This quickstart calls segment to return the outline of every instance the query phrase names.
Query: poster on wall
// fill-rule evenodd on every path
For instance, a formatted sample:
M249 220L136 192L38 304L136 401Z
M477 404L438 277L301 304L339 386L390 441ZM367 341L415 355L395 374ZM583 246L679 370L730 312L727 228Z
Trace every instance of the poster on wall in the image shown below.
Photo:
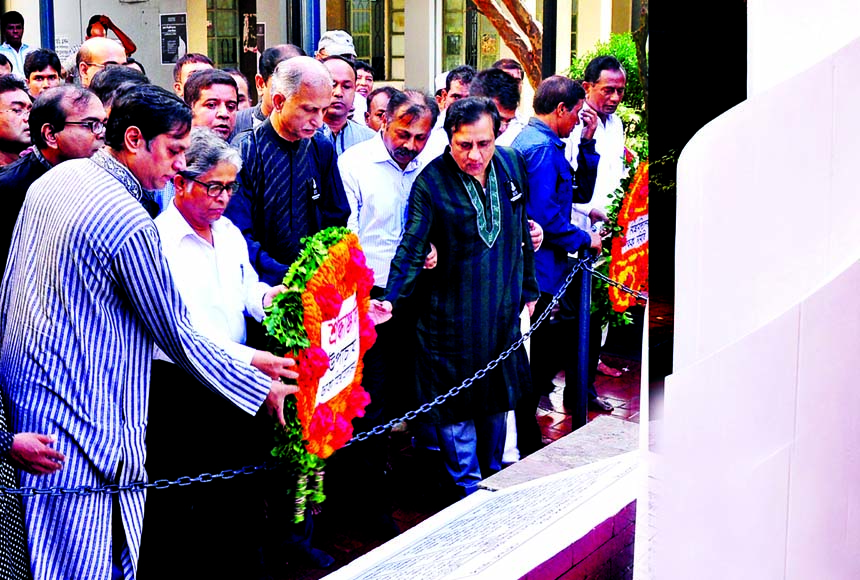
M65 35L56 35L54 41L54 49L61 63L70 58L75 51L73 51L69 37Z
M160 21L161 43L161 64L175 64L187 51L187 15L184 13L175 13L173 14L160 14Z

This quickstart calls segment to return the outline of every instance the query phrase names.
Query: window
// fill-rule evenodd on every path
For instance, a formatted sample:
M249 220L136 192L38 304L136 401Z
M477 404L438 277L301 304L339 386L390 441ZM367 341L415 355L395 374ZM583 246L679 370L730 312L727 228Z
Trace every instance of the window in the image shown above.
M208 56L215 62L215 66L219 68L232 67L239 68L239 50L240 32L238 8L238 0L207 0L207 38Z
M385 67L388 62L386 51L386 0L350 0L345 3L347 26L347 30L352 36L358 59L365 61L372 66L378 79L387 78L392 79L390 68ZM403 0L396 4L400 4L400 12L404 14ZM393 43L393 39L389 39L389 46ZM398 56L403 57L402 49ZM398 42L402 42L402 34Z

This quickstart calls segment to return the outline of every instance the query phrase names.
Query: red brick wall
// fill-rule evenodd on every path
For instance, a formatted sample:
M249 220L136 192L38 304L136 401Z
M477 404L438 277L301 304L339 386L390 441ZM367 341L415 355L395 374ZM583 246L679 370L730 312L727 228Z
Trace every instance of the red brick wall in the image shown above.
M633 573L636 503L633 501L617 513L594 528L581 538L524 576L519 580L632 580Z

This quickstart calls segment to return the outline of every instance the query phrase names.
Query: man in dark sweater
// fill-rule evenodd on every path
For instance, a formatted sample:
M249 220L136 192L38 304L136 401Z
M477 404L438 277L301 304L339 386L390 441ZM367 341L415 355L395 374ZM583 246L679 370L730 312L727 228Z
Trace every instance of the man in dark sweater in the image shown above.
M89 158L104 145L106 115L104 107L93 92L70 84L43 91L35 101L29 116L30 133L34 147L31 151L12 163L0 169L0 191L4 192L5 205L0 225L0 273L5 265L15 223L29 186L55 165L70 159Z
M332 78L325 66L312 58L300 56L279 62L271 77L272 112L264 122L239 138L238 145L242 158L242 167L237 180L240 185L224 213L240 230L248 245L250 262L262 281L271 285L280 284L287 270L304 246L302 239L330 226L346 226L351 211L336 162L336 154L330 141L316 131L322 126L324 113L332 99ZM295 507L284 502L283 485L275 482L270 492L267 507L273 528L266 534L272 544L266 547L267 559L307 564L319 568L327 568L335 562L331 556L311 546L313 516L308 510L303 524L285 525L284 521ZM253 341L253 327L249 327L249 344Z
M273 110L269 118L254 130L246 133L239 141L238 146L242 156L242 167L238 179L240 186L224 213L242 232L248 243L251 262L263 282L279 284L291 263L297 258L303 246L300 240L330 226L346 226L350 209L336 164L336 157L332 144L316 132L323 122L323 115L332 98L332 77L323 64L308 57L295 57L279 63L272 77L272 94Z

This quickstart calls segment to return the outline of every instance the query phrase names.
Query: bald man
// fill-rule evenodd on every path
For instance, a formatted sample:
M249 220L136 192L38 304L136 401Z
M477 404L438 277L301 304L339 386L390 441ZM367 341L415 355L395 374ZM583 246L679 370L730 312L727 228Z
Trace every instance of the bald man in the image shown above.
M95 74L107 67L113 65L123 65L127 60L125 50L119 42L105 37L94 37L85 41L77 53L76 64L79 78L83 87L88 87Z
M323 125L323 116L332 99L332 78L324 64L309 57L295 57L279 63L272 76L272 112L268 119L252 131L246 133L238 143L243 159L240 181L242 185L234 196L225 214L246 234L252 262L256 265L262 281L278 284L303 246L301 239L329 226L346 226L350 210L344 191L331 142L316 132Z
M281 61L276 67L271 78L272 111L268 119L239 138L238 145L242 158L242 167L237 180L240 184L224 214L236 225L246 238L250 259L262 281L275 285L280 284L288 268L304 246L302 239L330 226L346 226L350 210L336 162L337 158L332 143L316 130L322 126L324 113L332 101L332 76L322 63L310 57L300 56ZM287 559L322 568L330 567L334 560L327 554L311 546L312 516L308 510L303 526L279 526L272 534L287 533L283 548ZM274 511L295 509L290 506L277 507L271 502L268 508ZM274 502L283 494L269 498Z

